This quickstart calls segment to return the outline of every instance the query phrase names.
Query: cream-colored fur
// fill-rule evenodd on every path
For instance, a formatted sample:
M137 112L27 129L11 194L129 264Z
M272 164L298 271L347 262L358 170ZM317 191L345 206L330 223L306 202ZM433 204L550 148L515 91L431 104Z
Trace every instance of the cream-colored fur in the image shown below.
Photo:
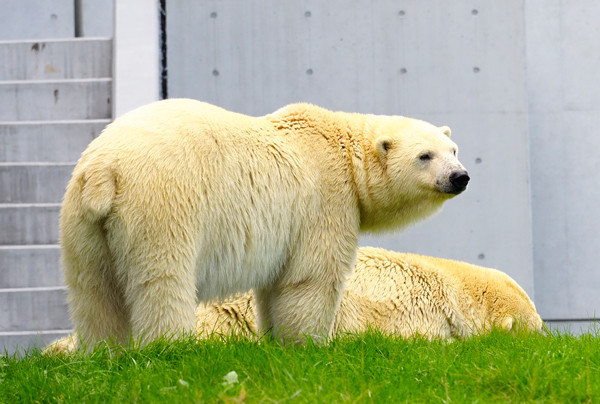
M543 325L533 303L519 285L503 272L462 262L418 255L397 253L375 248L359 248L355 272L349 277L334 327L335 333L365 331L370 327L407 338L419 335L432 339L439 338L450 340L488 332L493 326L509 330L519 326L522 330L541 331ZM255 317L253 294L246 293L218 304L200 304L196 310L196 331L200 337L206 337L213 333L253 336L258 335ZM56 341L46 349L46 353L66 353L74 350L73 335Z
M436 212L446 200L466 189L466 182L452 181L457 174L468 180L465 170L456 157L456 146L449 138L450 130L409 118L332 112L309 104L293 104L264 117L249 117L194 100L172 99L150 104L117 118L82 154L67 188L61 212L60 229L65 278L72 317L77 330L88 347L110 337L123 344L131 334L145 343L164 334L177 335L194 329L196 302L220 299L252 289L256 292L259 326L286 340L309 334L318 340L330 334L346 279L354 263L359 232L399 228Z
M388 333L396 333L406 337L420 335L430 338L459 338L489 331L493 326L511 330L517 325L530 330L542 330L542 321L533 303L524 291L512 278L500 271L463 262L412 254L398 253L376 248L365 248L359 250L355 272L349 279L335 326L336 331L364 331L369 325Z

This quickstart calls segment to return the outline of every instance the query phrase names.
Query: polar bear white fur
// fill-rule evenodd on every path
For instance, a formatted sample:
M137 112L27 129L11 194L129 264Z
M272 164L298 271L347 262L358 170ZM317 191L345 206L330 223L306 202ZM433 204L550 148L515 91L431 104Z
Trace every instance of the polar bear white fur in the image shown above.
M525 292L512 278L500 271L463 262L411 254L396 253L376 248L365 247L358 250L355 272L348 279L340 307L334 325L335 334L365 332L369 327L406 338L418 336L451 340L489 332L493 326L510 331L517 328L530 331L542 331L543 323L533 303ZM214 333L225 335L239 335L254 337L259 335L255 315L255 305L252 293L245 293L220 303L199 304L196 310L196 332L199 337L207 337ZM72 335L53 342L46 350L47 353L67 353L75 350L76 338Z
M377 248L364 247L359 250L355 272L348 280L343 300L334 327L336 331L365 331L368 325L387 333L396 333L405 337L420 335L429 338L442 338L446 339L461 338L486 332L496 327L511 331L514 327L535 331L542 330L542 321L533 303L524 290L508 275L498 270L474 265L464 262L419 255L393 252Z
M132 335L146 343L162 335L177 335L194 330L196 302L221 299L253 288L256 294L259 326L282 339L299 341L301 335L311 335L316 341L330 335L346 278L354 264L359 232L400 228L438 211L443 202L465 190L469 177L456 156L457 147L450 139L450 129L410 118L333 112L308 104L292 104L264 117L252 117L227 111L212 105L188 99L170 99L143 106L115 120L84 150L68 185L61 210L60 229L63 264L72 319L87 347L109 338L123 344Z

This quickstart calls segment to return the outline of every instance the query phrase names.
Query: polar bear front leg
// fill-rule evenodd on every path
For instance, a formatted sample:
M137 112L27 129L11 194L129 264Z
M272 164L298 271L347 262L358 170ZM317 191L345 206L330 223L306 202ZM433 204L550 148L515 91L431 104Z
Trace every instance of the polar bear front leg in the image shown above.
M297 255L292 258L276 283L271 288L255 291L257 311L262 331L269 330L273 338L300 343L304 342L308 336L318 343L322 343L331 336L334 320L339 308L343 290L347 277L353 269L355 258L355 250L346 251L335 247L335 239L329 239L330 243L315 248L314 242L311 248L301 251L310 251L311 255L307 253Z
M281 270L277 281L267 289L255 290L257 315L261 332L269 331L273 338L289 342L303 343L307 336L317 343L323 343L332 336L334 320L338 312L347 278L354 270L358 240L358 214L349 207L342 210L348 213L346 217L340 217L338 212L334 211L312 216L333 218L329 220L311 220L304 223L305 227L299 232L285 266Z
M325 282L320 279L307 279L299 283L276 286L271 292L268 324L272 324L271 335L275 338L287 342L304 343L309 336L314 342L323 343L331 336L334 319L340 305L342 285L341 283Z

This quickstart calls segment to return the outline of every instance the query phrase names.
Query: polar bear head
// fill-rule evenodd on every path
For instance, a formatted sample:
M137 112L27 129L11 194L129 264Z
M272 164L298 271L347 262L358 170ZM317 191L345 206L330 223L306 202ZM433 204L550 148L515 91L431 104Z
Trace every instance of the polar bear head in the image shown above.
M374 118L371 125L375 166L370 174L371 197L372 205L379 213L371 211L375 216L374 221L367 220L363 223L362 230L376 230L401 227L437 212L445 201L459 194L465 190L470 179L467 171L458 159L458 146L450 139L451 131L447 126L438 127L420 120L403 117L392 116L388 117L379 116Z

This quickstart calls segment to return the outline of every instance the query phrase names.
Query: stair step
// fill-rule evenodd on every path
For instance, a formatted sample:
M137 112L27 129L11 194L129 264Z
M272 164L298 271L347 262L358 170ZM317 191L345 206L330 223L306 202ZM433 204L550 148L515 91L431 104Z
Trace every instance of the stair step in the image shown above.
M3 62L0 66L0 80L45 80L68 79L97 78L106 78L112 76L112 38L71 38L69 39L55 39L16 41L0 41L0 58Z
M4 106L0 110L0 121L91 119L107 119L111 117L111 103L112 79L108 78L95 79L60 80L52 81L8 81L0 82L0 104Z
M72 328L66 300L66 289L63 287L53 287L51 288L32 288L0 289L0 308L0 332L29 331L67 329Z
M60 260L60 247L57 245L27 245L21 246L17 245L15 246L0 246L0 289L5 288L42 287L63 286L63 278Z
M57 203L61 202L68 182L71 176L75 163L0 163L0 203Z
M31 331L4 332L0 332L0 352L10 355L17 353L24 356L28 351L35 347L41 350L51 342L68 335L72 331L71 329L63 330L57 330Z
M52 244L58 244L59 236L58 226L59 222L60 203L47 203L45 204L0 204L0 245Z
M0 162L30 162L34 161L45 162L72 162L78 160L82 152L93 139L98 136L105 126L110 123L110 119L101 119L97 120L61 121L38 121L6 122L0 123L0 143L2 147L0 151Z

